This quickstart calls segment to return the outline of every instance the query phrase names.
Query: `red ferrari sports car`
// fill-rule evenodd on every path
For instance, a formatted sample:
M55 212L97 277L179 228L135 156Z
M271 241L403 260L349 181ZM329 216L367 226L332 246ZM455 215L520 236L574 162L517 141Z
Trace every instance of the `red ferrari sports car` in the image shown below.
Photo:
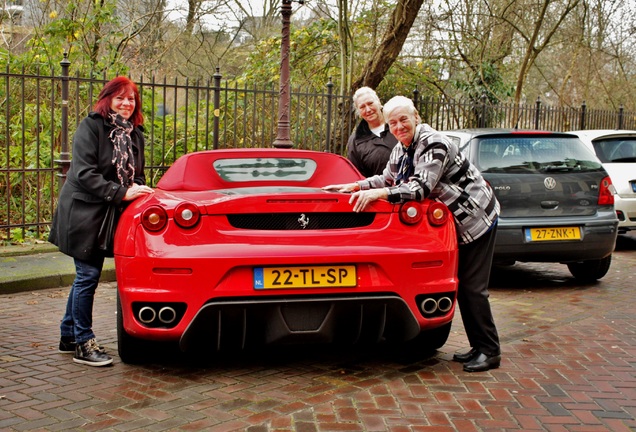
M363 178L347 159L332 153L287 149L242 149L205 151L185 155L176 161L160 180L154 194L134 202L122 214L115 237L115 260L118 288L117 332L119 354L123 362L143 361L143 341L176 341L183 352L201 346L213 352L276 344L334 343L382 343L414 341L432 351L446 343L454 313L457 285L457 248L454 222L445 205L431 200L396 205L379 200L363 212L353 213L349 194L321 190L324 185L352 182Z

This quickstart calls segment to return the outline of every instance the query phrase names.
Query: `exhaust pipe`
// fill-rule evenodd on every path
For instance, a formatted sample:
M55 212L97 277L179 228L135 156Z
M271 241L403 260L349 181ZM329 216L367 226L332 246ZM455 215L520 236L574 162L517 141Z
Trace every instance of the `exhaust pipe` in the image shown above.
M435 299L431 298L427 298L422 301L421 306L422 311L426 314L434 314L438 307L438 303Z
M138 320L145 324L149 324L153 321L154 321L157 315L154 309L148 306L144 306L146 307L141 308L138 314Z
M453 305L453 301L448 297L443 297L438 300L437 304L438 306L438 310L443 313L450 311Z
M170 324L175 321L177 314L176 316L176 311L171 307L166 306L166 307L161 308L158 314L158 317L161 322L165 324Z

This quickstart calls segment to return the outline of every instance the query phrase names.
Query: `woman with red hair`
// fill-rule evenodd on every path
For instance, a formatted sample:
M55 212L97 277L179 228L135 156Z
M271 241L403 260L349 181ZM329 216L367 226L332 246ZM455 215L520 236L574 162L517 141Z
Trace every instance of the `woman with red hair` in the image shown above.
M60 194L49 237L49 241L59 247L60 251L74 258L76 270L76 276L70 291L64 316L61 323L60 353L74 353L73 361L92 366L104 366L112 363L112 359L96 341L92 328L92 313L94 296L101 274L105 257L113 255L112 249L105 248L99 240L99 232L110 206L118 215L128 202L153 192L145 183L143 121L139 92L136 85L127 77L117 77L105 84L91 113L80 123L73 138L71 163L66 180Z

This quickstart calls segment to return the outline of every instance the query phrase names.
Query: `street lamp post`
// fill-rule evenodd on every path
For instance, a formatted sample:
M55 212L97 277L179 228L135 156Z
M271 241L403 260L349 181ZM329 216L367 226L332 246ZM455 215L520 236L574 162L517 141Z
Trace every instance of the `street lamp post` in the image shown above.
M272 145L277 148L292 148L293 144L290 138L290 123L289 118L291 97L290 96L290 71L289 66L290 44L290 19L292 12L292 3L295 1L302 5L305 0L283 0L281 7L282 28L281 51L280 81L277 136Z
M60 191L66 179L68 170L69 170L71 161L68 146L68 115L69 81L69 68L71 64L68 58L68 54L66 51L63 55L63 59L60 63L62 68L61 107L61 150L60 157L54 161L59 168L58 178L59 186L58 192Z

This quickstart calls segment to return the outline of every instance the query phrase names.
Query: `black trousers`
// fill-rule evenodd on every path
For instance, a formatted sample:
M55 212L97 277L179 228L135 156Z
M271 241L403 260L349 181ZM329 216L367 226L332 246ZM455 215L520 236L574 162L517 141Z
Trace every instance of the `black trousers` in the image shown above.
M458 293L458 302L464 327L470 346L489 356L501 354L498 334L490 306L488 287L497 227L496 224L491 230L476 240L466 245L459 245L459 252L458 275L459 280Z

